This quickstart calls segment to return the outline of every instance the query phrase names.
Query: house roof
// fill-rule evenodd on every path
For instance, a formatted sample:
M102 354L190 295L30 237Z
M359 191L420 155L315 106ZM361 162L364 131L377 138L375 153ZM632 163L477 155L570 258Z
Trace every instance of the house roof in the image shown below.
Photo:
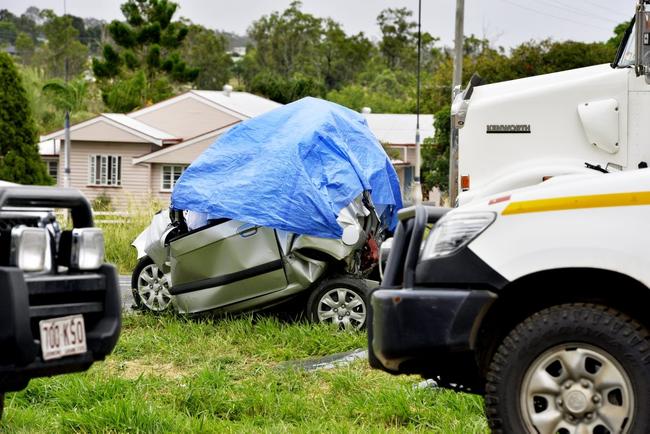
M184 93L159 102L150 106L139 109L128 114L129 117L137 118L148 113L176 103L187 98L193 98L217 108L242 120L258 116L282 105L266 98L262 97L246 92L203 90L191 90Z
M141 156L132 159L132 164L149 163L158 163L163 162L160 158L169 154L177 152L208 140L212 141L231 128L235 124L233 123L206 133L195 137L173 146L169 146ZM188 164L192 161L176 161L180 164ZM201 152L192 150L191 152L198 152L196 156Z
M181 140L165 132L152 127L151 126L123 114L113 113L104 113L95 117L71 126L70 131L71 133L100 122L104 122L118 128L142 139L147 142L153 143L159 146L166 144L172 144L177 143ZM64 135L64 129L61 129L41 137L41 142L47 141L53 139L61 139Z
M215 128L206 124L207 129L197 136L186 140L159 129L162 125L152 126L149 121L144 119L142 115L165 108L187 99L193 99L230 115L236 119L243 120L260 115L282 105L267 99L244 92L237 92L193 90L127 114L111 113L103 113L91 119L73 125L70 130L72 133L99 123L104 123L120 129L134 136L136 140L141 139L145 142L150 142L160 146L168 144L178 144L182 142L185 147L197 142L197 137L212 134L216 130L231 126L232 122ZM61 129L40 137L43 146L39 146L42 155L56 155L59 151L57 142L52 146L46 144L51 140L62 139L65 131ZM149 161L149 155L136 159L139 162ZM97 137L97 141L106 141L105 137ZM159 155L154 153L150 158L155 158Z
M237 92L233 91L229 92L204 90L192 90L191 93L229 110L233 111L250 118L263 114L282 105L269 99L245 92Z
M404 145L415 144L416 118L416 114L386 114L364 113L370 129L380 142L393 145ZM432 114L420 114L420 136L422 140L427 137L433 136L434 132Z
M104 113L100 115L146 135L160 140L164 143L175 143L181 140L168 133L146 124L124 114L114 113Z

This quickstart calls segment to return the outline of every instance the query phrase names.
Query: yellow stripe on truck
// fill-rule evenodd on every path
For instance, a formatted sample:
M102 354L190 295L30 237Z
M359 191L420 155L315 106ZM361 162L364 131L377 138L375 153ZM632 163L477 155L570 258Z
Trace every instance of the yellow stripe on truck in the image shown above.
M575 196L512 202L502 211L502 215L511 215L529 213L566 210L611 207L650 205L650 192L635 192L633 193L618 193L593 195Z

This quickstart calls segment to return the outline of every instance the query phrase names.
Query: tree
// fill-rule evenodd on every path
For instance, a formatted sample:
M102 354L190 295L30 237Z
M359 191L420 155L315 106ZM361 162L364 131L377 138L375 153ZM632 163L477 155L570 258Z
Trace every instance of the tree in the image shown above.
M17 35L17 31L16 27L14 23L10 21L0 21L0 46L4 45L9 44L13 45L15 43Z
M286 78L276 73L269 71L256 74L249 86L249 90L254 93L266 96L274 101L285 104L307 96L313 96L320 97L324 95L324 89L321 82L307 76L300 74L295 74L290 78Z
M84 28L83 32L80 32L80 41L87 46L93 55L99 55L102 47L102 36L105 25L105 22L101 20L93 18L84 18L83 21Z
M358 62L362 67L350 74L343 86L328 93L326 98L357 110L368 105L374 112L397 113L414 113L416 105L417 40L416 23L411 20L412 12L405 8L399 9L385 9L376 17L383 37L375 46L370 43L370 49L363 48L368 54L364 62ZM443 52L435 46L438 39L425 32L422 35L422 77L431 76L443 58Z
M382 69L378 72L374 71L368 73L360 74L356 84L351 84L340 89L327 93L327 99L356 110L360 110L364 107L369 107L376 113L413 113L415 109L415 74L399 70Z
M43 91L51 98L53 105L62 111L75 112L85 111L86 107L88 91L88 83L82 79L77 79L73 81L67 82L60 79L49 80L43 87Z
M101 80L104 100L111 110L116 110L114 94L114 87L128 88L133 92L132 85L139 83L144 87L138 89L139 95L126 106L123 101L119 105L121 109L125 108L130 109L163 99L172 95L172 83L186 83L194 81L200 73L198 69L189 67L180 55L180 48L188 32L187 25L179 21L171 21L179 5L167 0L128 0L120 7L127 22L113 20L108 27L108 31L115 44L104 44L102 55L103 59L93 59L93 71L96 77ZM141 73L144 81L140 79Z
M329 91L341 89L345 86L353 83L377 50L363 33L347 36L339 24L330 19L321 19L302 11L300 1L295 1L283 12L275 12L254 22L248 33L252 43L247 50L246 56L237 65L237 74L243 78L249 91L256 92L280 102L289 102L306 95L323 96Z
M18 30L26 33L33 37L31 38L35 41L38 37L40 32L40 26L43 24L44 18L41 10L34 6L29 6L26 10L15 22Z
M290 78L295 72L304 73L314 77L318 76L318 52L322 31L322 20L300 10L302 4L298 1L293 1L290 5L282 14L275 12L268 16L263 16L252 24L248 32L249 36L254 42L254 50L250 51L255 58L255 62L259 72L270 70L286 78Z
M418 24L408 19L412 16L412 12L406 8L389 8L380 12L377 18L377 22L382 34L382 38L379 44L379 48L389 68L403 67L407 65L413 65L414 60L414 54L412 49L414 41L417 42L417 34L414 30Z
M23 32L19 32L17 36L15 45L17 54L20 56L21 62L23 65L27 65L31 64L34 55L35 49L35 45L33 39L27 33Z
M127 77L114 81L113 85L107 88L102 91L102 98L107 107L116 112L127 112L139 106L143 105L143 91L147 86L147 80L143 71L139 71ZM149 90L149 94L154 93L159 96L167 93L170 89L164 88L156 91ZM165 81L159 79L156 83L162 86L166 86Z
M374 54L374 47L362 32L352 36L347 36L339 24L331 19L327 19L324 24L320 49L320 70L322 74L325 87L329 90L341 88L345 84L350 83L364 70L369 60Z
M184 41L181 52L182 56L192 68L196 68L199 72L195 83L198 88L203 89L220 89L230 80L233 62L226 50L228 45L228 41L225 37L203 27L198 25L190 25L187 36Z
M66 72L68 77L73 77L79 74L85 69L88 57L88 49L78 40L79 32L74 28L71 16L57 16L52 10L45 10L40 13L46 19L42 27L47 43L39 49L36 55L38 63L44 66L46 73L49 77L57 77L66 78Z
M72 15L65 15L70 17L72 26L77 30L79 42L86 46L91 53L95 54L99 54L99 50L101 47L101 35L104 22L96 19L84 19L80 17Z
M5 53L0 53L0 86L3 90L0 94L0 143L0 179L25 184L51 184L52 180L47 173L46 167L40 157L36 140L36 129L30 111L24 88L15 66L9 55Z
M433 138L425 138L422 148L422 164L421 169L423 189L427 192L434 188L438 188L443 191L448 189L449 152L450 140L450 107L446 106L434 114L434 126L435 132Z
M616 49L618 48L621 42L626 31L630 24L630 22L624 22L617 25L614 29L614 35L607 42L607 44Z

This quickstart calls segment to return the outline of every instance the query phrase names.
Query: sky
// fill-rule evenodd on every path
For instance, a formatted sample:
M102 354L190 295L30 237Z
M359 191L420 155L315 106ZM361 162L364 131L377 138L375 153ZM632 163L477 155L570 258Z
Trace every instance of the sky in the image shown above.
M550 38L560 41L568 39L587 42L608 40L617 24L628 20L632 17L636 0L465 0L465 33L487 38L496 46L512 47L526 41ZM266 14L284 10L292 0L174 0L181 6L177 16L182 16L210 28L244 34L251 22ZM418 0L303 0L303 10L320 17L330 17L341 24L347 33L363 32L371 38L378 38L380 33L376 23L376 18L380 11L389 7L408 7L417 16ZM443 45L451 45L453 40L456 0L422 0L422 30L440 38ZM92 17L106 20L123 19L119 7L123 0L65 0L68 13L83 17ZM8 9L15 14L19 14L32 5L42 9L52 9L59 14L63 12L63 0L0 0L0 9Z

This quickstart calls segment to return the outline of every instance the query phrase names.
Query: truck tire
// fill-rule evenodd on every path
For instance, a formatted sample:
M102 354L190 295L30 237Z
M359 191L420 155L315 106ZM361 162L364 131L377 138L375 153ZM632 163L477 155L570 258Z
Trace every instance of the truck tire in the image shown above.
M150 257L144 256L138 262L132 274L131 285L134 302L134 308L146 312L160 313L168 311L172 305L169 290L170 283L169 276L163 273L154 263ZM150 294L152 296L148 299L143 299ZM149 283L144 279L152 279Z
M307 317L311 322L333 323L343 330L361 330L366 328L368 309L368 287L363 279L350 276L341 276L323 280L311 294L308 300L306 310Z
M492 359L487 375L485 403L489 424L494 433L516 433L531 432L560 434L577 433L603 434L610 433L650 433L650 341L648 330L626 315L604 306L589 304L563 304L546 309L534 314L515 327L501 343Z

